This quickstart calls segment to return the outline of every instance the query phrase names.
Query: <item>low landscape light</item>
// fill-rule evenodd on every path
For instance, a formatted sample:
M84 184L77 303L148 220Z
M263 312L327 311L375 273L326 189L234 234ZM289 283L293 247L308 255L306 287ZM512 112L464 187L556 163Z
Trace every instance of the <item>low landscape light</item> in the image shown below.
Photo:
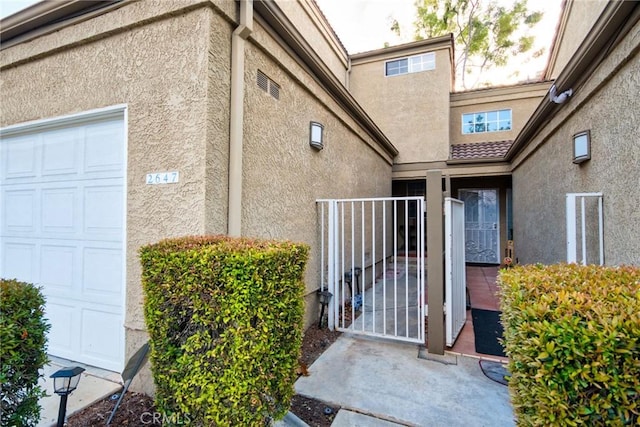
M328 306L329 303L333 295L333 294L328 291L319 289L318 290L317 292L321 306L321 310L318 327L321 329L324 316L325 307Z
M57 427L63 427L66 414L66 408L68 395L76 389L79 383L81 376L80 374L86 370L84 368L76 366L77 367L66 367L57 371L50 376L54 381L54 392L60 396L61 396L57 423Z

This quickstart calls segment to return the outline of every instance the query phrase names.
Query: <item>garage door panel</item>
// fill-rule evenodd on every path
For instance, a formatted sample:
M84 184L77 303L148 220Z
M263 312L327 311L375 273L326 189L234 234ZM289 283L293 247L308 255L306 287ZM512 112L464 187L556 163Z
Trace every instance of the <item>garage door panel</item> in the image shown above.
M3 238L2 251L3 260L2 261L3 267L0 271L0 277L19 280L31 283L35 283L37 279L34 274L34 269L38 262L37 255L37 245L34 243L5 242Z
M71 235L79 231L81 227L77 210L78 203L77 198L77 187L66 187L64 188L47 188L42 190L42 198L41 221L43 233L57 235L62 234Z
M112 365L114 360L116 360L122 351L122 335L123 327L121 317L105 311L86 309L82 309L81 332L81 353L85 359L92 360L99 366ZM111 366L111 370L117 367Z
M36 167L38 152L37 146L40 139L40 135L29 135L20 137L13 138L9 141L3 143L2 169L3 171L1 176L4 180L9 181L15 179L32 177L36 177Z
M48 352L57 356L73 360L77 360L77 356L73 349L78 347L79 337L78 325L80 321L79 311L75 305L58 302L56 298L51 297L47 299L47 303L45 313L45 317L49 320L51 327L48 334Z
M84 299L116 305L121 305L122 301L122 289L119 285L123 280L123 260L120 250L105 248L85 247L83 261L83 274L81 286Z
M78 282L78 279L74 277L74 272L77 271L78 261L78 249L75 245L49 244L43 244L41 248L40 277L40 281L47 295L59 295L65 293L70 294L74 293L74 284Z
M58 129L44 133L42 145L43 149L41 175L44 177L63 174L77 176L80 171L77 158L83 153L77 153L81 147L81 129Z
M48 337L50 354L117 371L124 366L124 315L125 251L124 247L125 165L124 123L122 118L81 122L74 125L50 122L50 128L26 128L23 134L0 138L0 277L16 278L42 287L46 300L46 315L52 326Z
M119 121L113 121L111 122L99 123L90 125L86 127L86 131L84 163L84 168L86 173L112 172L109 176L124 176L124 146L122 143L123 123Z
M86 186L84 190L84 231L89 235L97 234L107 238L109 236L121 238L123 227L123 194L122 185L115 185Z
M37 192L32 189L19 189L17 190L5 190L2 195L3 219L3 234L18 233L32 233L36 231L36 222L35 220L37 204Z

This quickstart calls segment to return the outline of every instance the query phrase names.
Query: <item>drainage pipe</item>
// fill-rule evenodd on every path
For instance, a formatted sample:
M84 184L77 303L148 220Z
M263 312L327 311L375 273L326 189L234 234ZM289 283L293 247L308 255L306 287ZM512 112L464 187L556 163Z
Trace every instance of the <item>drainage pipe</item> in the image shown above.
M240 0L239 26L232 32L231 50L230 124L229 159L228 194L228 236L241 236L242 199L243 141L243 118L244 96L245 44L252 31L253 13L253 0Z

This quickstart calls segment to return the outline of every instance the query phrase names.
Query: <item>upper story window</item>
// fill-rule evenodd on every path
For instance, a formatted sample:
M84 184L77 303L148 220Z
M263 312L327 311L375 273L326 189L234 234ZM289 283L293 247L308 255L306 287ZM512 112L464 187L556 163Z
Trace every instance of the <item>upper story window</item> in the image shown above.
M434 52L423 54L387 61L385 63L385 76L392 76L423 71L431 70L435 69L435 54Z
M462 114L462 133L465 134L504 131L512 130L512 109L503 109L505 110L500 110L481 112Z

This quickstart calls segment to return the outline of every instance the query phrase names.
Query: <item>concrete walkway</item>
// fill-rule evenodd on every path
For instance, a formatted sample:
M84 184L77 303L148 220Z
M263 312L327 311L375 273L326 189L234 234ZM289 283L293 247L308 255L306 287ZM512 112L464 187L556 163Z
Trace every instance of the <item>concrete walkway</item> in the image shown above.
M437 361L420 358L418 346L355 337L344 334L323 353L309 369L311 376L299 378L295 385L298 394L317 399L342 407L335 418L333 426L389 426L394 425L417 426L515 426L507 388L485 377L479 366L478 359L451 355L444 356ZM420 356L428 357L423 350Z

